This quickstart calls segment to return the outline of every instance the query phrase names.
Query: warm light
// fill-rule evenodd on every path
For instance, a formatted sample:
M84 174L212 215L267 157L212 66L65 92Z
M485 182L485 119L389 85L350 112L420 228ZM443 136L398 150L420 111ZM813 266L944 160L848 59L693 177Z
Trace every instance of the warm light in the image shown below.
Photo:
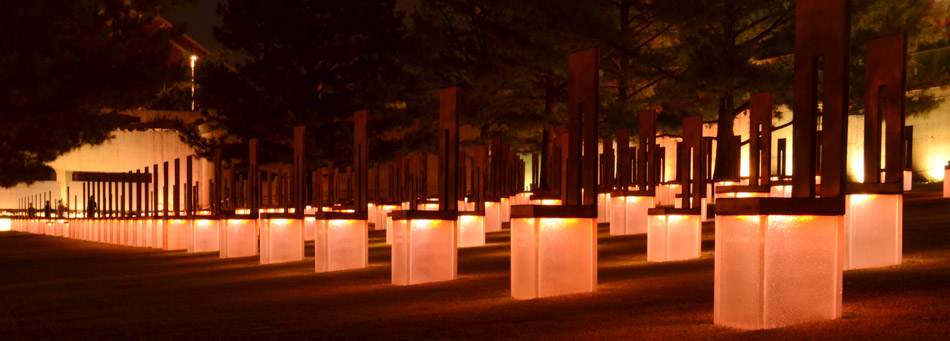
M305 217L305 220L308 221L314 221L316 220L315 217Z
M815 216L805 215L784 216L782 215L769 215L768 218L771 223L782 223L782 226L787 226L785 225L793 221L803 222L807 222L815 220Z
M438 225L435 220L421 219L423 220L409 220L409 223L410 221L412 227L421 227L419 228L428 227L435 227Z
M242 215L251 214L250 209L236 209L235 212L237 214L244 214Z
M542 230L561 229L576 225L578 223L578 219L574 218L540 218L541 228Z
M272 224L281 225L285 225L289 223L289 220L287 219L272 219L271 222Z
M459 217L460 221L464 224L472 221L476 218L474 216L464 215L463 215Z
M760 220L761 216L755 215L751 216L747 216L743 215L744 216L737 216L735 217L741 220L744 220L758 224Z
M211 221L206 219L201 219L196 221L197 224L202 226L206 226L211 224Z
M869 194L853 194L855 195L850 195L852 203L857 204L859 204L871 199L873 199L878 196L877 195Z
M669 218L669 222L673 222L678 221L684 219L684 217L680 215L669 215L668 218Z
M357 220L347 219L343 220L339 219L334 219L336 220L329 220L328 222L328 226L333 227L344 227L349 226L355 223L356 221Z
M11 231L11 220L9 219L0 219L0 231Z

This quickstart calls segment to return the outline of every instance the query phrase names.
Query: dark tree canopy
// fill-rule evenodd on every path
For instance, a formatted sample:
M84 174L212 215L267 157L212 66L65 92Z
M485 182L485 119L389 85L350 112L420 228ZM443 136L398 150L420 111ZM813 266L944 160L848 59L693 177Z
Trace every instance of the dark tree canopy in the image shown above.
M262 147L274 154L286 154L293 126L300 125L308 126L308 154L315 160L327 159L348 160L352 128L351 117L356 110L369 109L371 125L395 125L408 109L404 103L416 93L408 90L415 86L405 72L405 62L400 59L404 46L402 17L394 10L394 1L353 1L345 0L273 1L229 0L219 5L218 12L223 18L223 25L215 29L215 36L224 47L234 52L230 59L227 52L221 51L207 63L198 77L201 88L197 97L204 108L203 113L215 127L226 129L236 140L205 141L207 148L225 146L237 151L247 138L262 138ZM388 147L379 143L371 143L373 152L377 152ZM240 151L231 156L241 156Z
M159 9L157 1L133 1L127 6L120 0L33 0L0 2L0 12L4 13L4 19L0 21L0 30L4 35L0 42L0 84L4 84L0 93L0 118L3 128L0 132L0 186L9 187L19 183L48 178L51 170L45 163L52 161L58 156L83 144L98 144L109 138L109 134L120 122L111 114L146 105L161 91L163 85L175 81L183 71L179 66L168 64L168 39L174 32L156 27L152 22Z

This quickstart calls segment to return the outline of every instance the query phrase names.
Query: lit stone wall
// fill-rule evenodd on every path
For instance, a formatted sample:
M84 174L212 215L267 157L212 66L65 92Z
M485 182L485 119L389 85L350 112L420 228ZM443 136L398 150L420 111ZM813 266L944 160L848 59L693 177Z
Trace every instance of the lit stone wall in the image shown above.
M195 153L188 145L180 140L178 133L174 130L154 129L141 131L120 130L113 132L113 138L103 144L94 146L86 145L65 154L48 165L55 170L57 181L36 183L30 186L21 185L8 189L0 189L0 208L11 209L17 207L17 198L43 192L52 192L54 198L66 198L67 187L69 188L70 202L82 195L82 183L69 181L73 172L79 171L94 172L123 172L139 170L149 167L151 173L153 164L158 164L160 174L162 170L162 162L169 161L169 171L174 171L174 159L181 158L181 181L185 182L186 157ZM199 181L199 207L206 207L208 203L208 180L213 174L212 165L207 160L195 158L193 168L193 181ZM79 200L79 209L84 209L84 200ZM159 192L164 185L159 175ZM184 201L184 188L180 192ZM174 177L170 175L169 180L173 181ZM173 193L170 186L169 195Z
M913 153L912 165L915 179L924 179L930 181L942 181L944 176L944 167L950 159L950 90L938 90L936 93L939 99L945 100L932 113L906 118L905 124L914 126Z

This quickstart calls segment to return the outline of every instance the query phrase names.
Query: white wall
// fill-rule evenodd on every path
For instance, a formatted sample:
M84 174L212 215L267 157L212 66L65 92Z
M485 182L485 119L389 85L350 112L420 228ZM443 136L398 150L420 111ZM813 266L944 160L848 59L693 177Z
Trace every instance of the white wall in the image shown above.
M179 138L178 133L173 130L159 129L139 131L119 130L113 132L113 138L103 144L94 146L86 145L64 154L48 165L55 170L57 181L37 183L31 186L21 185L8 189L0 189L0 208L16 208L18 198L52 190L54 198L65 198L68 185L70 193L70 203L74 200L74 196L82 196L82 183L70 181L71 173L76 171L95 172L124 172L142 170L146 167L152 172L152 165L158 164L160 174L163 170L162 163L168 160L170 172L174 170L174 159L180 158L182 176L181 181L185 182L186 156L194 154L193 150ZM206 206L208 199L208 180L213 174L212 165L206 160L195 159L193 167L193 180L199 182L200 206ZM164 184L159 176L159 192ZM84 209L84 201L80 199L79 208ZM185 189L181 189L182 201ZM170 182L175 178L170 175Z

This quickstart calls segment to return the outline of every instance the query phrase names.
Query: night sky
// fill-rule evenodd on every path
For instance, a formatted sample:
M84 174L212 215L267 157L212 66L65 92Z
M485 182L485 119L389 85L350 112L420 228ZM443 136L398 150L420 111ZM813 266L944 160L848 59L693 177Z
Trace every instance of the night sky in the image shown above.
M163 15L165 18L175 24L184 24L186 28L186 33L198 42L210 50L215 48L218 45L213 35L213 28L221 24L222 20L215 12L217 4L226 0L193 0L195 1L168 8ZM396 4L397 10L408 10L419 0L396 0Z

